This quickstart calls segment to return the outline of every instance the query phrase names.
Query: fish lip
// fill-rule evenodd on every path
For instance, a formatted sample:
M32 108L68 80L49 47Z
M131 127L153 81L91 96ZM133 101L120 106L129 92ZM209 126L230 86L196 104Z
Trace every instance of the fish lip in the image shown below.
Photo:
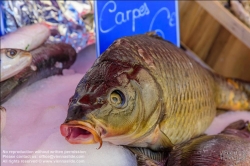
M21 54L22 57L29 56L27 57L32 57L31 53L26 51L25 51Z
M102 140L100 134L96 130L89 122L85 122L77 120L73 120L66 123L61 124L60 129L62 137L63 135L67 141L72 144L89 144L98 143L99 141L100 146L96 149L100 149L102 146ZM84 139L85 138L77 139L72 139L71 137L72 133L72 129L75 130L80 129L78 128L85 130L91 134L88 138ZM80 133L79 135L81 135Z
M27 51L22 51L24 52L20 53L20 59L22 59L23 63L26 63L26 66L30 66L32 62L33 58L33 57L31 53Z

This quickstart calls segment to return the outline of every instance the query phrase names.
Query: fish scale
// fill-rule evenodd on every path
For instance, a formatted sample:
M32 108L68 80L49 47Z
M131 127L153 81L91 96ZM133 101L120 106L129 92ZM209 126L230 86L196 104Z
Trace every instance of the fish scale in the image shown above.
M166 72L171 71L172 71L172 75L169 76L175 80L177 79L182 80L184 76L185 78L185 71L191 68L192 71L195 71L188 65L190 61L190 59L188 62L186 57L182 56L174 56L175 54L174 52L170 51L165 47L161 48L159 48L159 53L157 54L153 54L154 61L157 60L155 61L161 60L157 63L162 65L159 66L160 70L163 65L164 67L164 73L161 69L159 73L162 73L163 79L165 75L166 77ZM189 123L192 122L197 123L198 119L191 119L174 117L172 121L179 122L180 125L176 125L173 130L175 131L170 131L168 125L161 125L164 126L162 130L170 139L175 144L183 141L183 138L188 137L190 138L197 134L196 133L191 127L190 131L187 127L185 131L181 132L181 137L179 134L178 136L179 131L183 131L179 128L183 128L184 125ZM164 88L162 89L167 89L171 88L176 89L176 91L170 94L176 93L177 94L181 92L182 91L187 91L187 88L184 87L186 83L182 84L180 81L181 88L172 84L177 84L177 83L173 81L168 87L168 85ZM186 109L184 113L183 117L189 116L191 112L190 108L194 107L192 114L194 114L196 102L190 107L185 107ZM200 87L204 87L205 86L201 86L201 82L199 79L198 81L194 81L192 82L194 86L190 88L192 89ZM172 107L173 108L169 107L168 113L170 116L174 114L179 111L176 108ZM203 96L199 97L198 93L194 94L193 99L195 95L196 96L196 100L201 98L202 97L206 98L209 97L206 93L206 90ZM159 62L163 62L163 60L168 62L172 62L171 68L167 68L169 67ZM177 105L181 104L186 100L181 99L180 101L180 95L176 98L178 99L179 97L179 103L177 99L177 102L173 105ZM211 105L211 108L207 111L210 112L216 112L215 111L215 106ZM207 125L210 124L213 118L215 115L215 113L213 117L212 115L209 121L208 119ZM204 128L202 128L197 132L199 133L204 132ZM148 47L144 43L143 47L145 48L146 52ZM197 73L195 72L193 73L194 77L197 77ZM199 110L196 110L197 114L198 116L199 114ZM155 42L155 45L159 46L162 44L156 44ZM168 102L169 97L167 97L166 101ZM132 40L139 43L141 41L138 41ZM186 69L181 71L180 73L180 69ZM167 52L170 54L163 54ZM204 92L204 88L200 90L202 91L203 90ZM198 104L201 101L197 101ZM166 56L168 55L173 55L171 56ZM172 122L168 123L166 124L172 124L170 123ZM192 136L187 136L187 135L191 135ZM205 107L207 106L203 106L203 108ZM191 76L189 77L192 77L192 73ZM169 93L165 93L168 94L169 96ZM157 49L156 52L158 51ZM185 63L180 63L183 62ZM157 65L156 68L158 67ZM174 133L176 134L171 134Z

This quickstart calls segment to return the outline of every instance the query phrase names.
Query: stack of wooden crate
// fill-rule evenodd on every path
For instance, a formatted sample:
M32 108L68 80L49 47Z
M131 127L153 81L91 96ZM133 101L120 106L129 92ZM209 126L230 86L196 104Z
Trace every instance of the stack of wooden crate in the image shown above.
M250 29L225 8L222 4L217 1L200 1L179 1L181 42L183 46L190 50L202 59L218 73L225 76L230 77L234 77L250 81Z

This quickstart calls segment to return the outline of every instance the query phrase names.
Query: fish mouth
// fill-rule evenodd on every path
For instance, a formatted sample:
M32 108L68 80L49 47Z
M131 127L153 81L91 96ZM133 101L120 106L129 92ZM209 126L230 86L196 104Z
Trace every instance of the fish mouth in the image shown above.
M30 53L27 51L26 51L22 53L21 56L22 57L31 57L32 56L31 53Z
M23 52L25 53L22 53L20 57L22 58L26 58L26 59L29 63L29 65L32 61L32 54L28 52ZM28 61L27 59L28 57Z
M98 149L100 149L102 145L102 140L100 136L93 126L90 123L81 121L78 121L74 120L76 121L71 121L67 123L63 123L60 127L60 129L62 136L64 136L67 141L72 144L89 144L100 143L100 145Z

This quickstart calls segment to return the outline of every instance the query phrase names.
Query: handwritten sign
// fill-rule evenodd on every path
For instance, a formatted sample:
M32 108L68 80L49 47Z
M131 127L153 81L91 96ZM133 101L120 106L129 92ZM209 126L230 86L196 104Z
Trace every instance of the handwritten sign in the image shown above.
M111 0L109 1L95 1L95 13L96 35L97 54L98 56L108 48L112 44L114 40L124 36L129 36L139 34L144 34L150 31L155 31L157 34L165 39L170 41L176 45L180 47L179 34L178 6L178 1L119 1L115 1Z

